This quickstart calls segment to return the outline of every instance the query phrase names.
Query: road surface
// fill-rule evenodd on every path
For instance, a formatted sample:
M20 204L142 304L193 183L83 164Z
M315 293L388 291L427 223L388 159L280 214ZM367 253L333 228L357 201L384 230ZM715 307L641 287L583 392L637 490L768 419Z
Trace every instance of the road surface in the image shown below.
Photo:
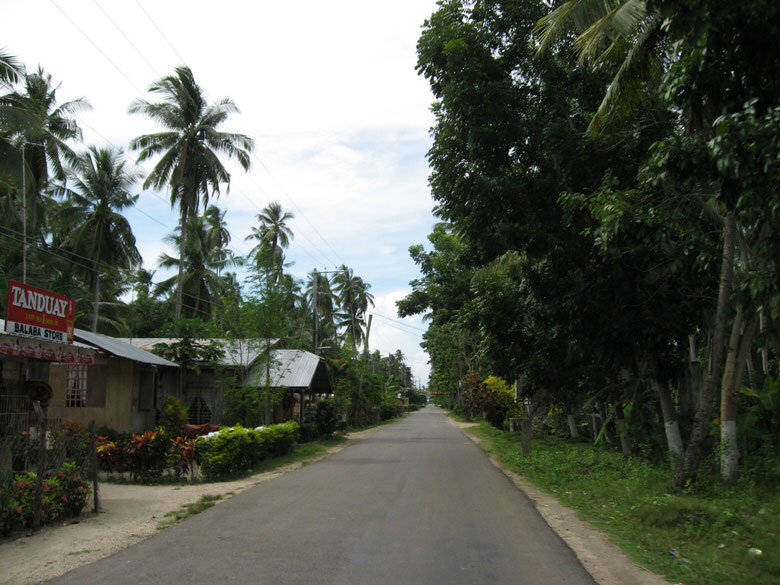
M438 408L430 406L327 458L250 489L206 511L114 555L72 571L47 583L61 585L245 584L292 585L505 585L595 585L566 544L546 525L532 504Z

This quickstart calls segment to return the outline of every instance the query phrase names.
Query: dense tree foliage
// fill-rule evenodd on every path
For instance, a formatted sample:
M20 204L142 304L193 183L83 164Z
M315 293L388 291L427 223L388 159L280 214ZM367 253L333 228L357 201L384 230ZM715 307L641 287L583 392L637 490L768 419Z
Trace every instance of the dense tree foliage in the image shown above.
M418 43L418 71L428 80L435 97L430 186L442 223L430 234L431 252L414 245L409 251L423 273L399 307L401 315L427 314L431 323L424 342L432 362L431 387L462 403L461 381L470 369L517 380L520 392L548 411L587 415L602 422L590 432L610 440L620 431L624 452L670 452L679 488L694 478L706 451L721 451L723 477L734 476L738 454L746 462L753 452L777 441L776 432L759 440L737 435L752 395L777 375L777 358L769 352L777 346L778 275L776 268L778 121L777 65L767 56L778 42L778 8L770 2L740 3L657 2L570 0L550 6L540 0L443 0L426 24ZM719 418L721 442L713 441L712 421ZM720 393L720 417L714 407Z

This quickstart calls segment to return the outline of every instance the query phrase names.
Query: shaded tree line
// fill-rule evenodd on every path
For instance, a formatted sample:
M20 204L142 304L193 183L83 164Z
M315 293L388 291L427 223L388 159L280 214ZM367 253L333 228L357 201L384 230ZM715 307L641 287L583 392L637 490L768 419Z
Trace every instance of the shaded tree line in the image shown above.
M414 246L409 251L423 273L399 305L401 315L428 314L430 326L424 342L432 362L431 389L458 397L460 380L471 370L492 372L518 383L521 394L567 415L593 414L601 421L594 436L624 435L623 452L669 454L677 488L692 482L704 461L717 457L723 478L734 478L740 461L748 462L778 446L778 236L778 75L773 57L780 21L775 3L572 0L550 4L537 0L443 0L426 24L418 43L418 71L428 80L435 97L430 184L440 222L429 236L430 247Z

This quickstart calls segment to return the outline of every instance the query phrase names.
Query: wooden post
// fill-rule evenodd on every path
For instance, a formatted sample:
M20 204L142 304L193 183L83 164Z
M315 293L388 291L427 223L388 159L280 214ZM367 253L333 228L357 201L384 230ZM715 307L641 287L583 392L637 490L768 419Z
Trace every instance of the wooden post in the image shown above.
M97 442L95 432L95 421L91 420L89 424L90 445L91 472L93 487L93 511L96 515L99 511L99 496L98 473L98 465Z
M529 399L524 399L523 404L523 417L521 423L521 453L524 458L530 456L531 450L532 421L533 413Z
M41 406L40 401L36 400L33 404L37 417L38 439L38 448L36 466L36 479L34 493L34 505L33 530L37 530L41 527L42 505L41 501L42 497L43 479L46 468L46 434L45 411Z

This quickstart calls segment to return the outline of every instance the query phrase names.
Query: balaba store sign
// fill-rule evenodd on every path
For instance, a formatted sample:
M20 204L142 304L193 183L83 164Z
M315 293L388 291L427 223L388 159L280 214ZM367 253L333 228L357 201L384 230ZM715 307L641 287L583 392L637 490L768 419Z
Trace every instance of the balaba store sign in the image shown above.
M73 299L32 286L9 280L5 327L5 332L48 341L63 343L72 343L75 314L75 303Z

